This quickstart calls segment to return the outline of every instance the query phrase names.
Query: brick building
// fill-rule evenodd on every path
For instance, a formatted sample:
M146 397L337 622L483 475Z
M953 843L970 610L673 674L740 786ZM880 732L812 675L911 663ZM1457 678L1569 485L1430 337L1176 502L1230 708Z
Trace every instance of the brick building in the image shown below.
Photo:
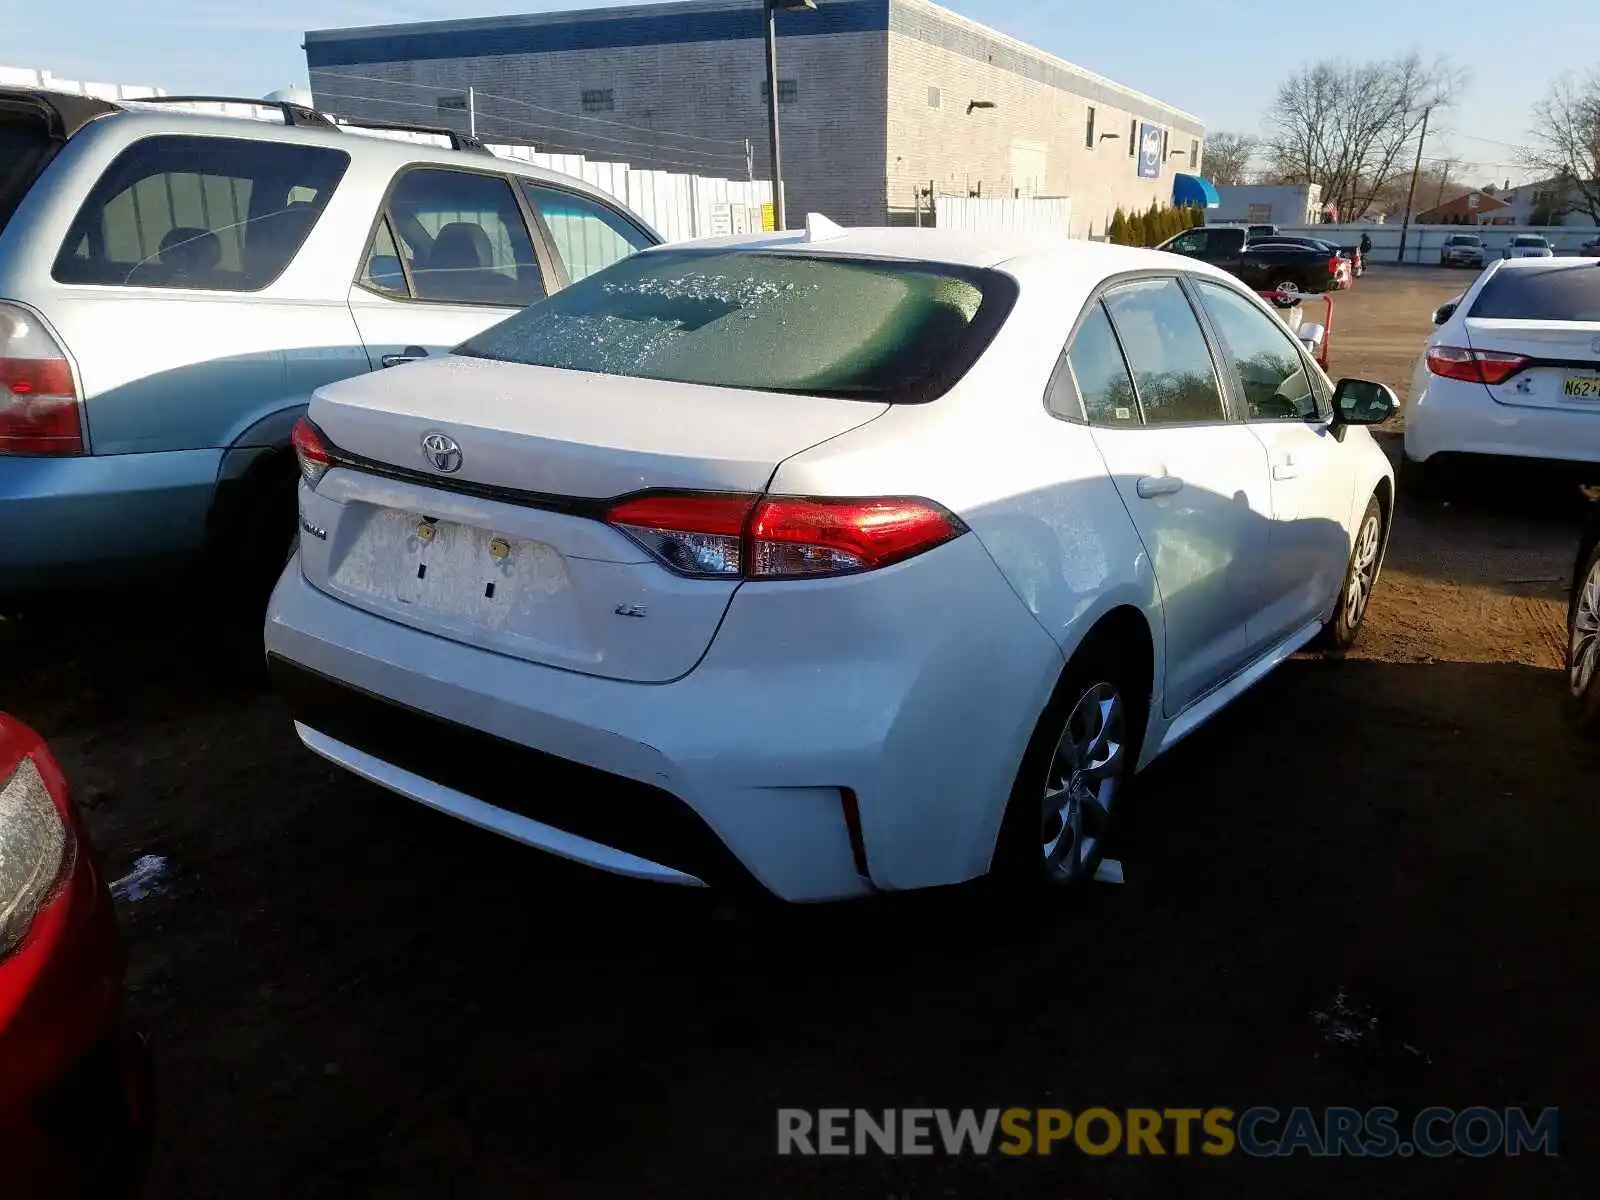
M932 207L921 193L997 196L1070 196L1074 233L1102 232L1113 209L1166 204L1200 166L1205 129L1196 117L923 0L818 0L817 11L778 14L779 94L786 188L791 224L810 209L847 223L909 222ZM479 136L688 173L769 178L762 6L751 0L688 0L683 3L309 32L304 46L317 105L340 115L465 126L469 93Z

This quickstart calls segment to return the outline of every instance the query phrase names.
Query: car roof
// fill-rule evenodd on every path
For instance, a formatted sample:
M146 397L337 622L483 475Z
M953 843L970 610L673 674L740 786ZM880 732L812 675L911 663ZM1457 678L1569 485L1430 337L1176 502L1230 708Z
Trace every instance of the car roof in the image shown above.
M269 117L201 111L183 104L125 98L112 101L93 101L104 109L97 112L85 109L75 128L110 123L139 137L161 134L208 136L329 147L346 152L364 168L387 171L418 164L446 166L462 170L488 170L540 180L617 203L617 199L577 177L549 170L519 159L408 139L407 131L381 131L354 125L334 126L330 117L327 125L282 123L274 111L283 109L279 102L244 98L231 102L243 109L253 105ZM83 105L85 97L36 89L0 89L6 93L37 98L54 106L63 103Z
M1570 257L1510 258L1500 260L1499 269L1525 272L1533 272L1586 267L1597 268L1600 264L1592 260L1568 256Z
M1203 266L1197 260L1150 250L1083 240L1005 232L982 233L960 230L896 227L856 227L816 240L808 240L804 230L708 238L676 243L646 251L652 253L690 248L777 252L883 258L972 267L993 267L1005 263L1051 260L1105 273L1181 264L1188 270Z

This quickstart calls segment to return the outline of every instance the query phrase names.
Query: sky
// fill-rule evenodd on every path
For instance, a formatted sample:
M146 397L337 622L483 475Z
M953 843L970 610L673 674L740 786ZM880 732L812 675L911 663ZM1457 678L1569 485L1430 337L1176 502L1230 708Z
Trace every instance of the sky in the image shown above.
M1454 0L1442 6L1391 0L1151 0L1083 5L1064 0L945 0L945 6L1200 117L1209 130L1257 133L1279 81L1302 65L1329 57L1384 58L1413 52L1447 57L1470 77L1461 102L1430 129L1427 157L1475 163L1466 179L1478 183L1523 177L1516 155L1532 123L1531 108L1557 74L1600 66L1600 4L1592 0L1543 0L1535 10L1520 10L1499 0ZM0 65L44 69L66 78L158 86L170 92L221 92L254 96L307 81L300 33L312 29L612 6L617 0L212 0L50 0L0 0L11 11L0 16L5 32Z

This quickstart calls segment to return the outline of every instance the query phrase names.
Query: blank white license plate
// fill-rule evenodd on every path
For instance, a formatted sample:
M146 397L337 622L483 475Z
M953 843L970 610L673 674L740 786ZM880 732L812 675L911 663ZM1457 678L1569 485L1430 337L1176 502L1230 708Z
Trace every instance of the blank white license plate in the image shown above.
M390 510L377 515L367 533L370 549L393 565L388 573L394 600L443 615L465 618L494 628L525 608L545 582L562 577L560 555L550 546L473 527Z
M1567 376L1563 389L1563 398L1586 400L1600 400L1600 376Z

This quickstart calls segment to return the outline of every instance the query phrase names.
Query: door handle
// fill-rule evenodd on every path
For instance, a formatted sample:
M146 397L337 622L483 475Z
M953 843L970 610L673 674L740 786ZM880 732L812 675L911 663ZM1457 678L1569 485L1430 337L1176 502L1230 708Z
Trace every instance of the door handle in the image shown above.
M1136 484L1136 491L1139 497L1149 499L1175 494L1184 487L1184 481L1179 477L1171 475L1141 477Z
M1294 479L1298 477L1298 470L1290 461L1273 465L1272 472L1272 479L1277 481Z
M428 357L428 352L425 348L415 345L406 347L401 353L383 355L380 360L381 368L390 368Z

